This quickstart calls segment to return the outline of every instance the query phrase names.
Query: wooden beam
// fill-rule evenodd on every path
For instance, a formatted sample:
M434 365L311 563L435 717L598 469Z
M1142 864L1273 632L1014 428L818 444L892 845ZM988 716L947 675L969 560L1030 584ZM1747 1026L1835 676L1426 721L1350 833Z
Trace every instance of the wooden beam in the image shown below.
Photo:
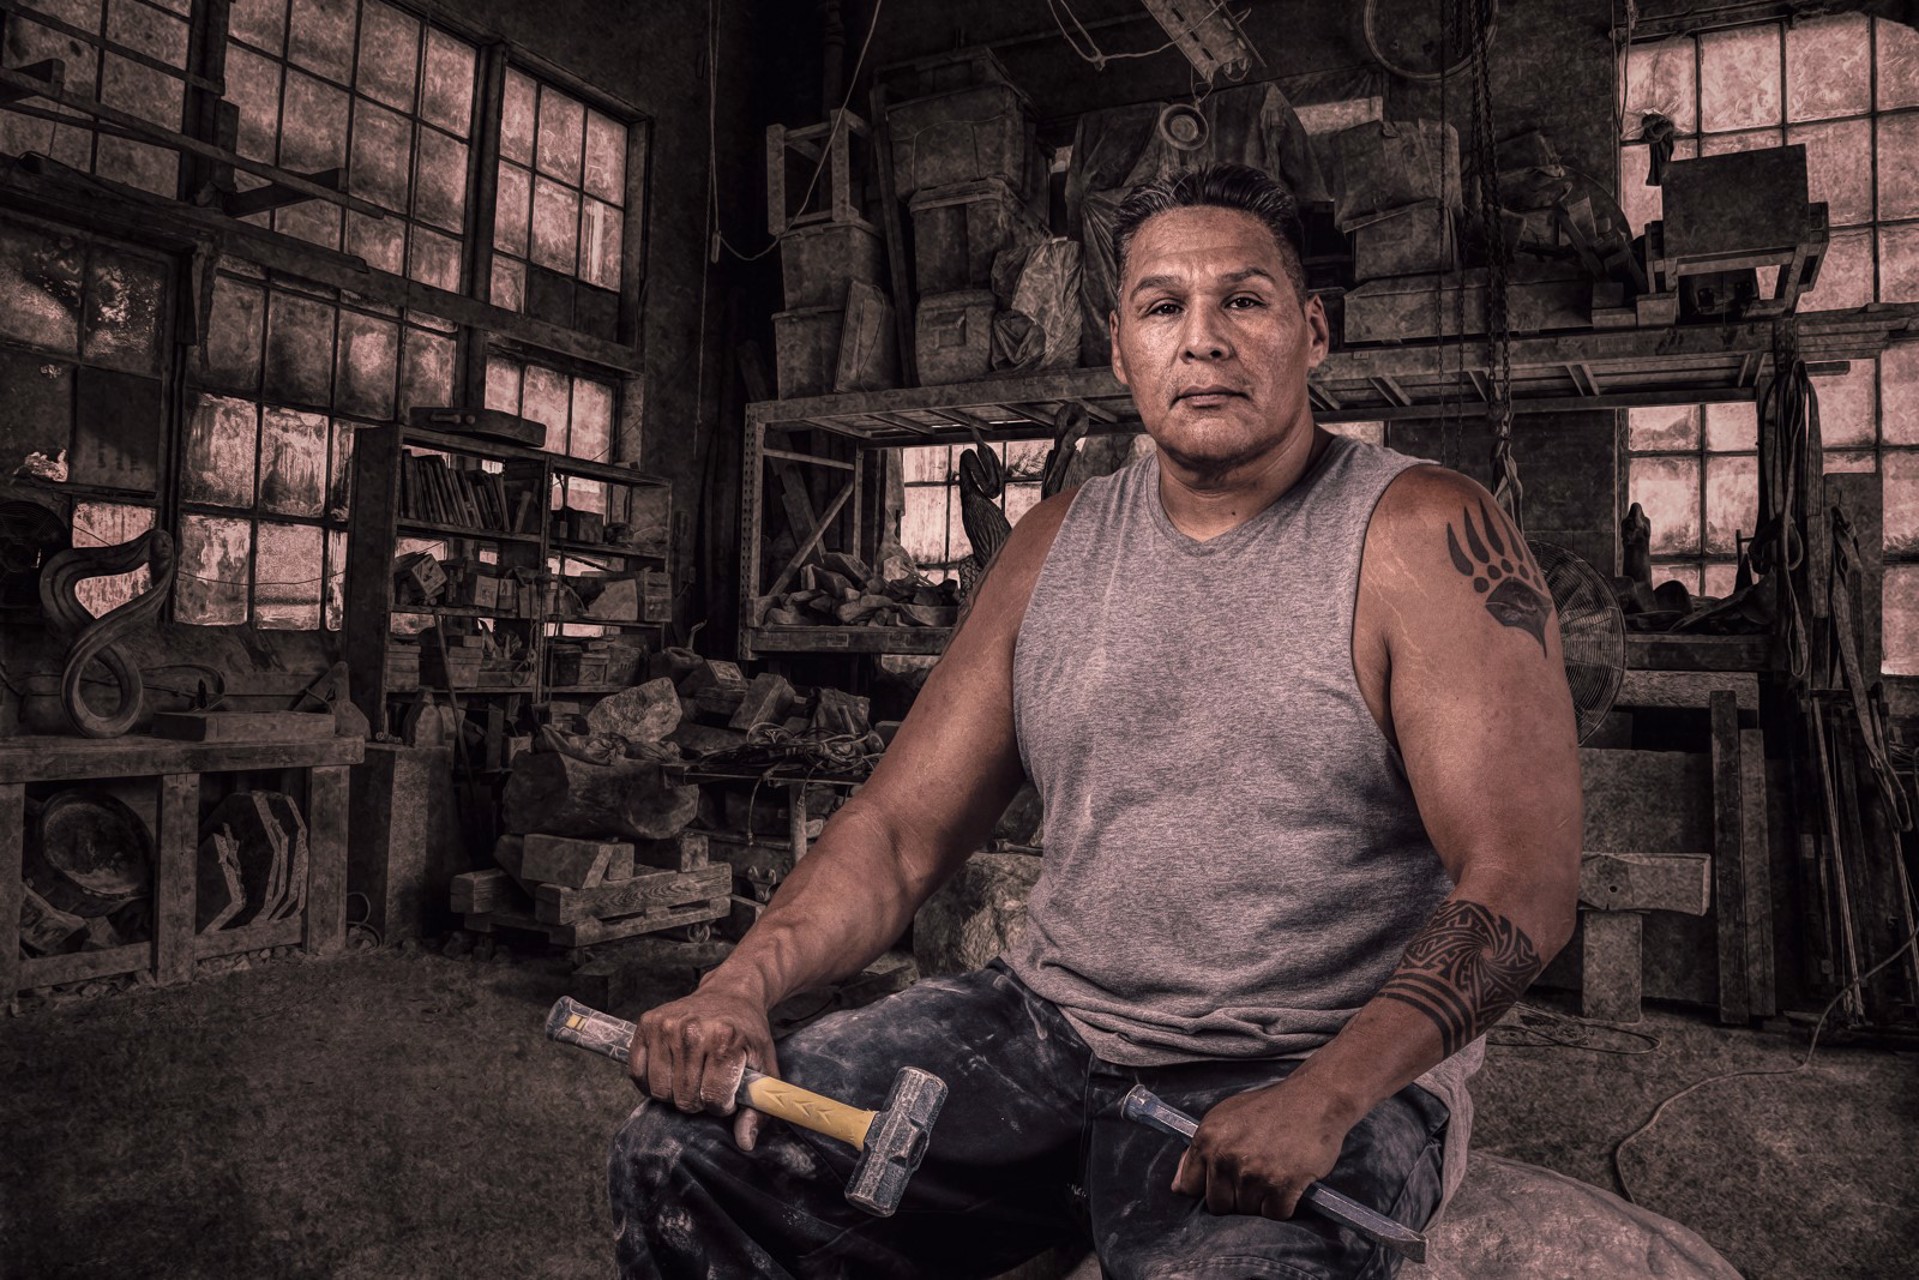
M1772 933L1772 894L1769 861L1770 851L1764 736L1760 729L1743 729L1739 732L1741 781L1740 858L1743 891L1744 957L1750 1015L1770 1018L1778 1013Z
M25 786L16 782L0 785L0 1001L11 1001L22 983L19 928L24 897L23 854L26 831Z
M1692 853L1591 853L1581 857L1580 906L1596 911L1661 910L1701 916L1709 909L1711 855Z
M361 259L234 220L219 211L195 207L83 173L44 157L31 155L10 166L0 159L0 203L42 216L61 218L150 242L159 237L187 246L212 242L248 261L331 287L345 289L390 305L411 308L616 372L644 373L643 362L635 350L370 267Z
M1582 946L1581 1014L1586 1017L1619 1024L1640 1021L1643 982L1642 941L1643 916L1636 911L1586 913L1581 916Z
M134 132L150 142L221 163L340 206L376 218L384 218L387 211L367 201L322 187L291 171L251 159L149 121L144 118L70 92L46 80L23 74L20 69L0 69L0 89L20 91L29 96L38 96Z
M763 456L787 460L793 462L845 470L854 470L857 464L849 461L821 456L771 448L762 450Z
M266 186L248 191L225 194L220 202L221 211L229 216L237 219L303 202L313 198L304 192L278 183L271 183ZM346 172L341 167L301 175L312 183L334 190L343 190Z
M765 595L769 597L776 597L782 594L798 569L819 544L828 529L851 498L855 487L853 480L848 481L818 520L808 536L802 541Z
M197 872L196 859L199 837L200 774L196 773L169 773L159 779L153 931L153 960L156 979L161 986L191 980L195 962Z
M15 68L17 74L64 90L64 62L59 59L47 59ZM26 89L12 86L0 89L0 107L9 107L29 97L40 96ZM64 118L70 123L79 123L71 117L60 117L55 113L33 109L29 114L45 117ZM0 0L0 11L9 8L4 0Z
M1742 878L1742 776L1736 696L1729 691L1715 691L1710 698L1711 747L1713 784L1714 910L1717 940L1719 1013L1721 1023L1744 1023L1751 1015L1746 965L1746 896Z

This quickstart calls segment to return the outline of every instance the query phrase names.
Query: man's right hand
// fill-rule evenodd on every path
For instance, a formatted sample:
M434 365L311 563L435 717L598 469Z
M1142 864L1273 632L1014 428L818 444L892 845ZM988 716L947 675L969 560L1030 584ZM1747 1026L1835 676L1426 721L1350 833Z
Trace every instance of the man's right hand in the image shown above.
M777 1062L770 1025L764 1005L748 996L709 985L684 998L653 1008L641 1016L629 1055L629 1073L636 1086L654 1098L671 1102L682 1111L735 1114L737 1092L745 1067L776 1076ZM734 1127L736 1141L743 1150L753 1149L763 1116L752 1108L739 1108Z

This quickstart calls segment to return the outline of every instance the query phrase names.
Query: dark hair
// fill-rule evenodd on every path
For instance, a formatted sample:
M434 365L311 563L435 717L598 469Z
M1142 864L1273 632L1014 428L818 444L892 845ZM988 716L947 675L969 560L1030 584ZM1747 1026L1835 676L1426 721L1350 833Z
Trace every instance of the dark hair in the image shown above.
M1116 281L1123 276L1130 243L1146 221L1154 215L1183 207L1219 207L1239 210L1253 215L1273 233L1286 274L1303 304L1308 298L1302 263L1303 233L1297 202L1287 187L1262 171L1241 164L1221 163L1176 172L1132 191L1118 209L1113 227Z

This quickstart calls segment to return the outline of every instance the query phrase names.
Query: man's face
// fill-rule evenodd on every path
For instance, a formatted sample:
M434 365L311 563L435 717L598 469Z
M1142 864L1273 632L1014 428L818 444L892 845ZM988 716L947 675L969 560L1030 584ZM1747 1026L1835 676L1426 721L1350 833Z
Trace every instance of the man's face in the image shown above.
M1146 431L1172 461L1192 471L1217 475L1265 455L1301 423L1311 430L1306 377L1326 356L1330 336L1318 297L1303 305L1286 272L1275 235L1255 216L1240 210L1209 206L1178 208L1149 217L1130 244L1111 327L1113 369L1117 380L1130 389Z

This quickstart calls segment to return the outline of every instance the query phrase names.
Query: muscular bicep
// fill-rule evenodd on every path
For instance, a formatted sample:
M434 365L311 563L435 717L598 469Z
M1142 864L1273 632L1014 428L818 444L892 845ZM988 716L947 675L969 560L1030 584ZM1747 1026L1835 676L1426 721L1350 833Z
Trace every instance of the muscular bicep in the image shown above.
M1503 899L1493 904L1536 938L1550 943L1569 927L1578 869L1581 809L1575 718L1563 667L1558 622L1543 575L1523 540L1481 487L1450 472L1421 468L1400 476L1385 496L1369 537L1361 607L1385 660L1390 725L1429 836L1456 882Z
M1013 719L1012 685L1014 644L1032 588L1071 497L1070 492L1047 500L1023 517L973 590L954 633L874 773L853 800L868 817L884 823L903 854L921 864L916 869L935 882L985 840L1023 778Z

